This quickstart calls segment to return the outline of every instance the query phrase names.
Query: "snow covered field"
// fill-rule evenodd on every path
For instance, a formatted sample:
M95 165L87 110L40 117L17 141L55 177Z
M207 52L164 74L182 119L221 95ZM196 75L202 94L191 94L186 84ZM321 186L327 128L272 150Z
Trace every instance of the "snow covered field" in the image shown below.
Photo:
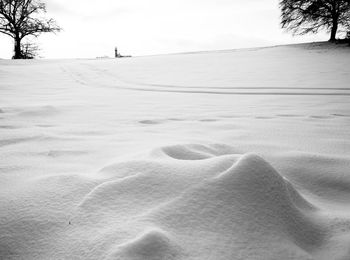
M350 259L350 48L322 43L254 49L141 57L127 59L73 60L0 61L0 259L88 259L167 260L306 259Z

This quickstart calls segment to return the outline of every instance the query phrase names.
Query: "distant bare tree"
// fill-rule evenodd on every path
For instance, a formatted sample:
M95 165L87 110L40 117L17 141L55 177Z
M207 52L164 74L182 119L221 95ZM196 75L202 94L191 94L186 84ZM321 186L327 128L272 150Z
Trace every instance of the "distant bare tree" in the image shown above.
M36 58L39 54L39 51L40 49L38 45L32 42L24 42L26 43L21 43L21 49L22 53L21 54L23 59L32 59Z
M350 28L346 35L346 39L350 47Z
M46 5L39 0L0 0L0 33L6 34L14 39L14 59L20 59L24 58L22 48L21 42L25 37L29 36L33 36L38 37L41 33L48 32L57 32L61 30L61 29L56 23L54 19L49 19L43 18L38 16L38 14L46 13Z
M346 27L346 32L347 30L346 35L346 39L348 42L350 47L350 11L347 15L347 22L348 20Z
M301 35L309 33L316 33L320 30L325 29L331 33L330 41L335 41L338 30L340 27L345 28L349 22L350 6L350 0L280 0L280 6L282 14L281 16L282 20L281 23L282 27L293 32L295 34L299 34Z

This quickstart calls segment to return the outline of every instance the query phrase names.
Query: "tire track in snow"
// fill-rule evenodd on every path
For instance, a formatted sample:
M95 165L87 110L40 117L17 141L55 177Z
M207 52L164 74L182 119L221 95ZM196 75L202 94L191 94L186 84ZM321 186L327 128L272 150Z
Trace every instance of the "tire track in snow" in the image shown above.
M119 76L105 69L98 67L94 64L81 63L89 70L89 76L95 74L94 80L103 76L105 83L101 84L99 81L93 82L82 74L71 71L75 78L77 77L81 79L83 85L99 86L123 90L154 92L162 92L188 94L204 94L227 95L279 95L290 96L294 95L317 96L350 96L350 88L329 88L321 87L317 88L303 87L227 87L192 86L183 86L163 84L143 83L123 79ZM90 81L90 84L86 83Z

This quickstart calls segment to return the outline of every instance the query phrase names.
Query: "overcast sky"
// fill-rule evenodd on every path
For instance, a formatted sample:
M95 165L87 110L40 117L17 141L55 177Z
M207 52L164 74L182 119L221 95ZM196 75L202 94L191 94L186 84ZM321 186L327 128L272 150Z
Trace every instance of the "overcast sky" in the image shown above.
M327 40L327 36L323 34L300 37L293 37L279 28L279 17L278 0L123 0L46 0L48 15L56 19L58 23L64 30L56 35L52 34L41 35L37 40L42 50L40 55L46 58L79 58L105 56L113 56L116 45L122 54L141 55L193 51L226 49L263 46L310 41ZM12 54L12 39L1 33L0 38L0 58L10 58Z

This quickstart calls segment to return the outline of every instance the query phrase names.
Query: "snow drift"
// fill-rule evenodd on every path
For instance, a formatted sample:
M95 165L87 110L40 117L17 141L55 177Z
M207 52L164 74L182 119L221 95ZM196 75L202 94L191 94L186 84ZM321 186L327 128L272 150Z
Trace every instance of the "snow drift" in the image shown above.
M133 58L120 60L0 61L2 74L0 98L0 259L86 259L160 260L295 259L350 259L350 178L348 173L350 150L349 49L325 44L312 44L247 50L183 54Z

